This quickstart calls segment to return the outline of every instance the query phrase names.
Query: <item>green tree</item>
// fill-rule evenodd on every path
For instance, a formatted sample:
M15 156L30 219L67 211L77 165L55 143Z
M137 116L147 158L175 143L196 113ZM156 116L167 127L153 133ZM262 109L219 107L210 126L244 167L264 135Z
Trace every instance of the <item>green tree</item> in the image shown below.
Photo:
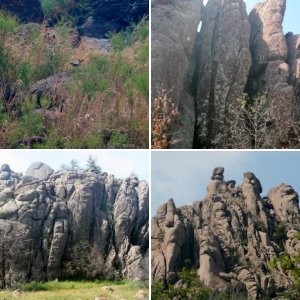
M102 169L97 163L97 159L91 155L90 155L87 161L87 169L89 169L98 174L100 174Z
M77 161L73 159L72 159L69 164L70 165L64 165L66 164L61 165L61 169L67 171L74 171L76 172L82 169L81 168L79 165L78 161Z

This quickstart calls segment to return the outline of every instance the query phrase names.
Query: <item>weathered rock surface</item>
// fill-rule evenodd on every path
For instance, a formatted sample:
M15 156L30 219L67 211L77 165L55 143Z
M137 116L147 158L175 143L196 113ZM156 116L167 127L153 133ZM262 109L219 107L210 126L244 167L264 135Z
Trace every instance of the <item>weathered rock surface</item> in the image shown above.
M193 47L197 33L196 30L201 17L200 15L203 1L197 0L179 1L181 0L170 1L156 0L152 2L152 49L152 94L154 99L158 95L160 90L165 90L178 108L180 112L180 116L172 130L171 134L174 135L174 143L170 147L179 148L192 148L195 120L195 112L193 100L191 96L188 92L188 83L189 71L192 57Z
M282 24L286 7L286 0L281 0L277 1L266 1L262 3L258 3L251 12L249 18L251 26L250 47L253 62L249 79L248 86L250 95L254 96L260 93L266 93L268 100L266 107L270 113L270 122L272 122L272 137L268 144L280 147L280 143L286 143L289 138L289 133L292 126L295 110L295 100L293 88L289 83L290 71L290 66L286 63L288 55L288 50L286 38L283 32Z
M122 180L117 179L105 173L97 174L91 171L68 172L59 170L55 172L46 165L39 163L32 167L25 177L33 180L23 180L20 176L14 185L6 186L0 181L1 186L0 195L0 261L2 266L5 261L5 268L0 270L0 282L9 285L14 282L33 280L41 281L80 276L91 278L102 275L108 278L124 278L134 280L142 280L148 278L148 184L133 177Z
M152 93L155 99L158 90L165 89L176 105L178 110L176 125L170 130L169 134L174 142L170 147L179 148L235 148L231 130L238 113L243 105L240 100L244 99L251 108L254 104L256 98L265 95L267 100L262 105L266 116L261 116L266 136L264 146L270 148L292 147L295 139L295 121L299 120L297 109L299 97L299 35L288 34L284 35L282 26L287 0L265 0L257 4L248 17L244 0L209 0L206 6L192 0L183 2L153 1L152 16ZM245 137L247 147L251 147L252 137ZM194 31L200 20L199 35ZM243 126L247 126L247 121L243 120ZM245 92L250 98L244 96Z
M26 172L26 175L37 179L40 180L47 180L51 175L54 171L51 167L41 162L35 162L30 165Z
M0 9L8 10L18 17L21 21L26 22L35 22L39 23L43 21L43 13L41 5L39 0L0 0Z
M194 144L198 147L209 147L214 146L220 149L220 142L226 137L226 129L230 122L230 115L229 108L236 103L237 99L242 96L247 79L251 64L251 57L249 49L250 26L246 9L246 5L243 0L235 1L229 0L225 1L215 0L209 0L204 11L202 28L197 40L195 51L196 62L193 83L195 97L196 117L197 115L196 123Z
M295 256L300 249L300 241L295 238L295 233L300 231L300 216L298 195L290 186L282 184L268 193L268 197L261 198L262 187L260 182L252 172L245 172L243 182L240 186L236 186L234 181L224 181L224 168L214 168L212 179L208 187L208 193L202 201L197 201L192 204L177 208L172 199L158 208L157 214L152 220L152 231L151 235L152 243L152 280L174 283L178 280L178 272L184 265L185 260L189 259L197 270L199 281L213 289L228 291L238 285L241 289L247 291L249 299L260 299L266 296L273 298L277 297L291 282L291 278L282 270L271 270L268 265L269 260L284 251ZM279 237L277 233L280 226L285 226L286 237Z
M299 103L300 95L300 36L299 34L295 35L292 34L287 37L288 53L288 60L287 60L290 67L290 74L289 83L293 85L294 89L295 96L297 97L297 103Z

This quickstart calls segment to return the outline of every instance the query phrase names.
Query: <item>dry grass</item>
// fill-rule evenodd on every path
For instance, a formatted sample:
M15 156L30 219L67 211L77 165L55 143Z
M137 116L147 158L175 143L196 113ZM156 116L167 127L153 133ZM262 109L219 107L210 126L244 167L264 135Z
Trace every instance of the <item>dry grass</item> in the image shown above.
M67 281L65 282L50 282L43 284L46 290L40 291L22 291L22 288L20 289L21 293L19 299L26 300L93 300L97 297L104 297L110 300L116 300L123 299L130 300L136 299L137 292L141 289L148 294L148 290L142 282L131 282L127 281L117 282L77 282ZM14 290L8 290L4 291L0 291L0 299L4 299L8 300L17 299L12 294ZM111 292L100 289L104 286L110 286L114 291Z

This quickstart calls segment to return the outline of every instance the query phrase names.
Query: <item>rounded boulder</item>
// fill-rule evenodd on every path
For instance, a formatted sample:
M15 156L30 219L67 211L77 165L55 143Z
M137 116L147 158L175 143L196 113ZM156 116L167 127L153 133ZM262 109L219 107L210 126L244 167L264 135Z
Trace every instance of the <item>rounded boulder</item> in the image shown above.
M47 180L51 175L54 171L50 166L41 162L33 162L29 167L26 172L26 176L28 176L41 180Z

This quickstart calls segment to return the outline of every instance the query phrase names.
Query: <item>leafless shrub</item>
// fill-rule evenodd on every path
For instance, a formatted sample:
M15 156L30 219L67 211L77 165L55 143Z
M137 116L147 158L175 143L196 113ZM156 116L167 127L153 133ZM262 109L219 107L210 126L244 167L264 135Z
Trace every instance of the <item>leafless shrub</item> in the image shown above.
M168 97L168 92L165 90L161 90L158 95L154 100L152 104L152 114L151 118L152 130L152 149L167 149L171 143L172 137L170 130L175 121L176 116L178 115L178 111L172 99Z

